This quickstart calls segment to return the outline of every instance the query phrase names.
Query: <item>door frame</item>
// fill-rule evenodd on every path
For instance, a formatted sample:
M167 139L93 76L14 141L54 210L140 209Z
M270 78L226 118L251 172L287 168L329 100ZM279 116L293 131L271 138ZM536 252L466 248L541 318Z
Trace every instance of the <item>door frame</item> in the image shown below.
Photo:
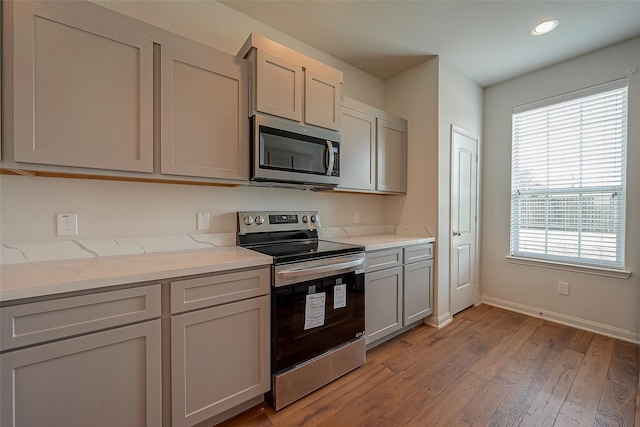
M449 311L451 314L452 300L452 294L451 289L452 279L452 235L452 221L453 187L454 133L458 134L476 141L476 200L475 209L476 213L475 248L475 267L473 272L476 288L476 292L474 306L480 305L480 263L481 255L480 251L481 233L480 229L481 219L481 178L482 174L481 169L481 141L480 137L458 126L451 124L450 129L449 177L449 203L448 234L447 238L449 257Z

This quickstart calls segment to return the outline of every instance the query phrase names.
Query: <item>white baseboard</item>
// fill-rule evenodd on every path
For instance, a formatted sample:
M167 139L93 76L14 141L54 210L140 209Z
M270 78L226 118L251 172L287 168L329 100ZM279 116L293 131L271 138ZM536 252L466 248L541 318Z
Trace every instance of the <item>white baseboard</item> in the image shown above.
M440 329L446 326L454 320L450 312L444 314L437 317L434 315L429 317L425 320L425 324Z
M596 322L542 309L508 301L486 296L481 296L481 302L485 304L543 319L556 323L621 340L630 342L636 344L640 344L640 335L639 333Z

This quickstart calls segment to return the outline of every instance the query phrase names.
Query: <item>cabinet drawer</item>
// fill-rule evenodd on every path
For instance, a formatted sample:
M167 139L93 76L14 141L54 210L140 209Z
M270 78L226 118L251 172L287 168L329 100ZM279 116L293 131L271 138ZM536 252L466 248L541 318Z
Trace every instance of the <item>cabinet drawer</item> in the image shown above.
M402 264L402 247L397 249L393 249L370 252L366 252L366 273L393 267L398 266Z
M160 284L134 288L24 304L0 308L0 319L3 326L0 333L2 350L53 340L157 317L161 315L161 299Z
M212 306L267 294L270 286L270 267L220 274L204 277L171 282L171 314Z
M427 244L421 244L404 248L404 264L422 261L433 258L433 243L429 243Z

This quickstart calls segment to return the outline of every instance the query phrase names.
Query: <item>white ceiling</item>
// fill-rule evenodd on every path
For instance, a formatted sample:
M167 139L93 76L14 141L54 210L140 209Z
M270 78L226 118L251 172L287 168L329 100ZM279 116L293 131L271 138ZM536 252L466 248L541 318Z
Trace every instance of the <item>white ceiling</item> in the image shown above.
M381 1L255 0L229 0L222 3L384 80L412 67L434 55L458 69L481 86L485 87L611 44L640 35L640 0L578 1L488 1L420 0L412 1L390 0ZM535 37L529 34L534 25L547 18L559 19L560 23L557 29L545 35Z

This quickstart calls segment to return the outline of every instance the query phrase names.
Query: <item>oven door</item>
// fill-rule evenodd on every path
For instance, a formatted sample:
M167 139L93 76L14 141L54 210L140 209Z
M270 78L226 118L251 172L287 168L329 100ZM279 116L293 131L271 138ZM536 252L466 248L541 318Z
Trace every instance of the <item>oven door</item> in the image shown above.
M364 271L358 270L336 274L299 283L286 285L272 288L271 298L272 306L272 374L280 373L335 348L364 335L365 319Z

